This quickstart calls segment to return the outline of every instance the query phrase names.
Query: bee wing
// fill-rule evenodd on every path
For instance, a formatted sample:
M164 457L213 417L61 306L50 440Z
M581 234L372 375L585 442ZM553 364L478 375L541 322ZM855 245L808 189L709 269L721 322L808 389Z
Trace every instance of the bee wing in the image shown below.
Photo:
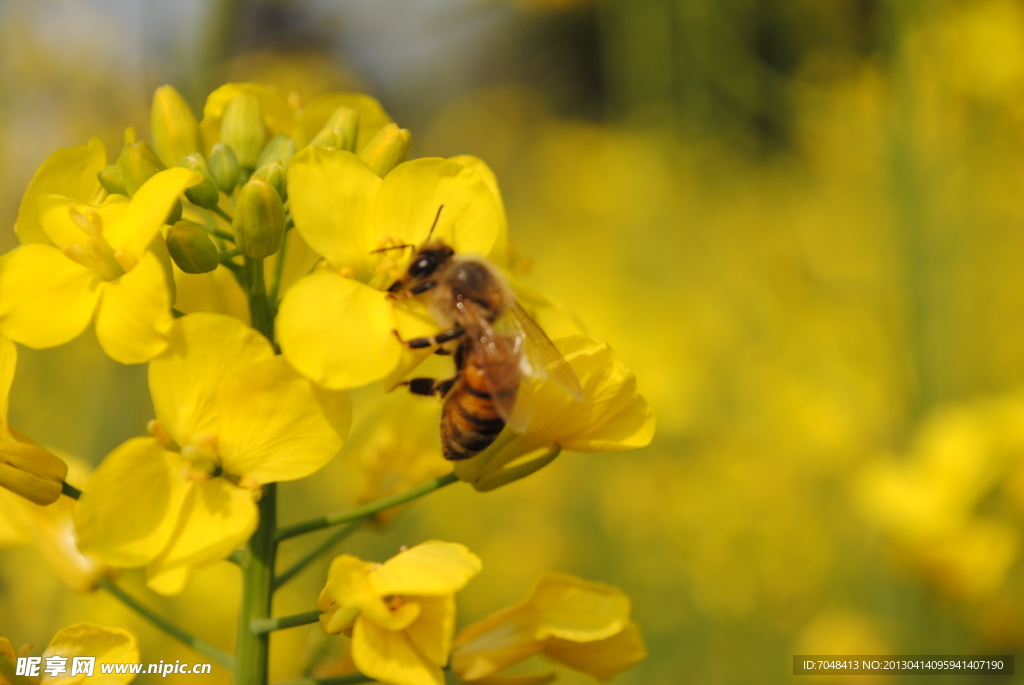
M520 363L523 373L537 379L550 378L570 396L577 401L583 401L584 394L576 374L543 330L517 301L509 310L508 320L519 332L519 338L525 341L520 357Z
M525 430L529 422L529 412L524 403L516 403L521 377L520 366L521 338L496 332L477 307L465 301L455 304L461 315L463 326L483 375L486 390L490 395L497 414L514 430L521 433Z

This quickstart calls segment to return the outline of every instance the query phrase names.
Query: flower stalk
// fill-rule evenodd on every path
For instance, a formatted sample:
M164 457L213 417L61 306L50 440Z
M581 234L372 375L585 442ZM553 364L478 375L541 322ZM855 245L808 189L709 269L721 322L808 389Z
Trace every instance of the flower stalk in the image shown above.
M256 633L252 628L255 622L270 618L274 561L276 554L276 542L274 538L274 531L276 524L276 483L264 485L259 505L260 524L256 531L247 544L247 554L242 566L243 590L239 621L235 682L256 685L266 685L268 670L269 634L265 633Z

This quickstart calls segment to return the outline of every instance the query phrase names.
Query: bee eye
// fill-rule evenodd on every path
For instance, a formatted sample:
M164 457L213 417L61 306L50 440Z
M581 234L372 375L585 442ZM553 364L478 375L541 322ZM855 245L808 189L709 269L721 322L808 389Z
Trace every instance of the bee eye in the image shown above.
M417 270L423 270L427 269L429 265L429 261L425 258L422 258L417 261L416 266Z

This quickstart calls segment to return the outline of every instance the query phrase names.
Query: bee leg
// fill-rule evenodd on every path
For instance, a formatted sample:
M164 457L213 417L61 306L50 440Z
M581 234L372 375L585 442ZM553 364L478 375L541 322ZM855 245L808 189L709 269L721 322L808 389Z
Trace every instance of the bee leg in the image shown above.
M409 292L413 295L418 295L428 291L436 287L438 282L429 280L421 283L411 288L410 288Z
M406 345L411 349L422 349L437 346L458 338L464 334L464 329L457 328L442 332L432 337L423 337L406 340L402 339L397 330L393 331L395 335L402 344Z
M442 397L450 390L457 378L452 378L441 381L431 378L414 378L401 384L408 386L410 392L417 395L428 396L438 395Z
M452 351L443 347L437 347L439 348L433 353L437 355L448 356L453 354Z

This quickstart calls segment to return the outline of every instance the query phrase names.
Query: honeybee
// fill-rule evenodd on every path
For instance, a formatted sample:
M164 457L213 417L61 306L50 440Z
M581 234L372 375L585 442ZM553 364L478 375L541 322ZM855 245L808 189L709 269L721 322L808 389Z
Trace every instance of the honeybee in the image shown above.
M577 401L583 401L583 392L577 377L545 333L516 300L508 281L493 264L480 256L458 255L444 242L431 239L442 209L442 204L424 243L416 251L403 277L391 284L388 291L394 299L402 299L426 295L429 313L444 330L433 336L400 341L413 349L436 348L439 354L451 353L454 344L455 376L448 379L414 378L404 383L413 394L442 397L443 405L440 431L444 458L451 460L468 459L488 447L507 424L518 432L524 431L529 421L528 407L516 405L523 378L545 379L549 377Z

